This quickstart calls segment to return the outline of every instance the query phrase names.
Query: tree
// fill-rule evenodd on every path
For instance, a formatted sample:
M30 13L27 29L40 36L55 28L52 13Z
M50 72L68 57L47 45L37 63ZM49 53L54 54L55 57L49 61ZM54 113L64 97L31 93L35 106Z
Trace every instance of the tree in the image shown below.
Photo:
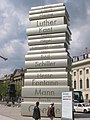
M21 95L21 90L22 86L19 84L17 85L16 86L16 96L20 97Z
M0 84L0 94L2 97L7 95L8 86L9 82L8 81L4 81L4 82Z

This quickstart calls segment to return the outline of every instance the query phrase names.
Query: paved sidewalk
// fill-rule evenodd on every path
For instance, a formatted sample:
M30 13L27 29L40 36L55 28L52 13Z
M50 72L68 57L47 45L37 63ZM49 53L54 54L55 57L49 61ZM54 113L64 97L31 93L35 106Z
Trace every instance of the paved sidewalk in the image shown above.
M12 118L0 115L0 120L14 120L16 119L12 119Z
M21 116L21 108L16 106L14 107L12 106L10 107L0 104L0 115L3 115L1 116L0 117L0 120L9 120L9 119L9 118L7 119L2 119L1 117L5 117L3 116L9 117L13 119L10 119L11 120L35 120L31 117L29 117ZM48 118L42 118L42 120L51 120ZM53 120L62 120L60 118L56 118Z
M16 106L14 108L13 106L9 107L2 104L0 104L0 120L33 120L33 118L31 117L27 117L21 116L21 108ZM75 120L90 120L90 118L75 118ZM41 118L41 120L51 120L48 118ZM54 118L54 120L61 120L61 118Z

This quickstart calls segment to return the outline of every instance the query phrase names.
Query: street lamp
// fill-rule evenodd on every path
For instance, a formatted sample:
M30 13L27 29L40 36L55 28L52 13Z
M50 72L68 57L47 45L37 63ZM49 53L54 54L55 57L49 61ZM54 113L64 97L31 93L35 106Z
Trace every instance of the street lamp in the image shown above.
M4 59L5 61L9 58L6 58L2 56L0 56L0 58Z

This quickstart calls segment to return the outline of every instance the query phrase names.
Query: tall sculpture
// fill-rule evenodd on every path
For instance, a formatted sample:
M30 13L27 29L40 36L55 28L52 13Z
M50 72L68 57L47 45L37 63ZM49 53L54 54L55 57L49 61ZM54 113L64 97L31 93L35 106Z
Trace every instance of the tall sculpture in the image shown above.
M33 109L36 101L39 101L40 103L41 116L47 116L47 111L48 105L52 102L56 103L55 104L55 111L56 117L61 117L61 100L62 92L66 92L70 91L71 87L71 77L70 73L71 67L71 59L68 50L70 43L71 37L71 33L69 27L69 15L64 4L62 3L58 3L60 4L54 4L42 6L34 7L31 8L31 11L29 11L30 28L27 29L26 34L27 32L29 50L26 55L25 58L25 66L27 70L25 74L24 85L24 87L22 87L22 96L24 100L24 102L22 102L22 106L21 113L22 115L31 116L32 116Z

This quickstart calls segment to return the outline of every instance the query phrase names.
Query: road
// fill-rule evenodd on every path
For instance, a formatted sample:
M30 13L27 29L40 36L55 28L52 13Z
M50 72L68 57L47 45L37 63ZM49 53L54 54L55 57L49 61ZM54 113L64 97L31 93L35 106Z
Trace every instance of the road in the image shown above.
M86 118L90 119L90 112L88 113L75 113L74 116L76 118L82 118L80 119Z

